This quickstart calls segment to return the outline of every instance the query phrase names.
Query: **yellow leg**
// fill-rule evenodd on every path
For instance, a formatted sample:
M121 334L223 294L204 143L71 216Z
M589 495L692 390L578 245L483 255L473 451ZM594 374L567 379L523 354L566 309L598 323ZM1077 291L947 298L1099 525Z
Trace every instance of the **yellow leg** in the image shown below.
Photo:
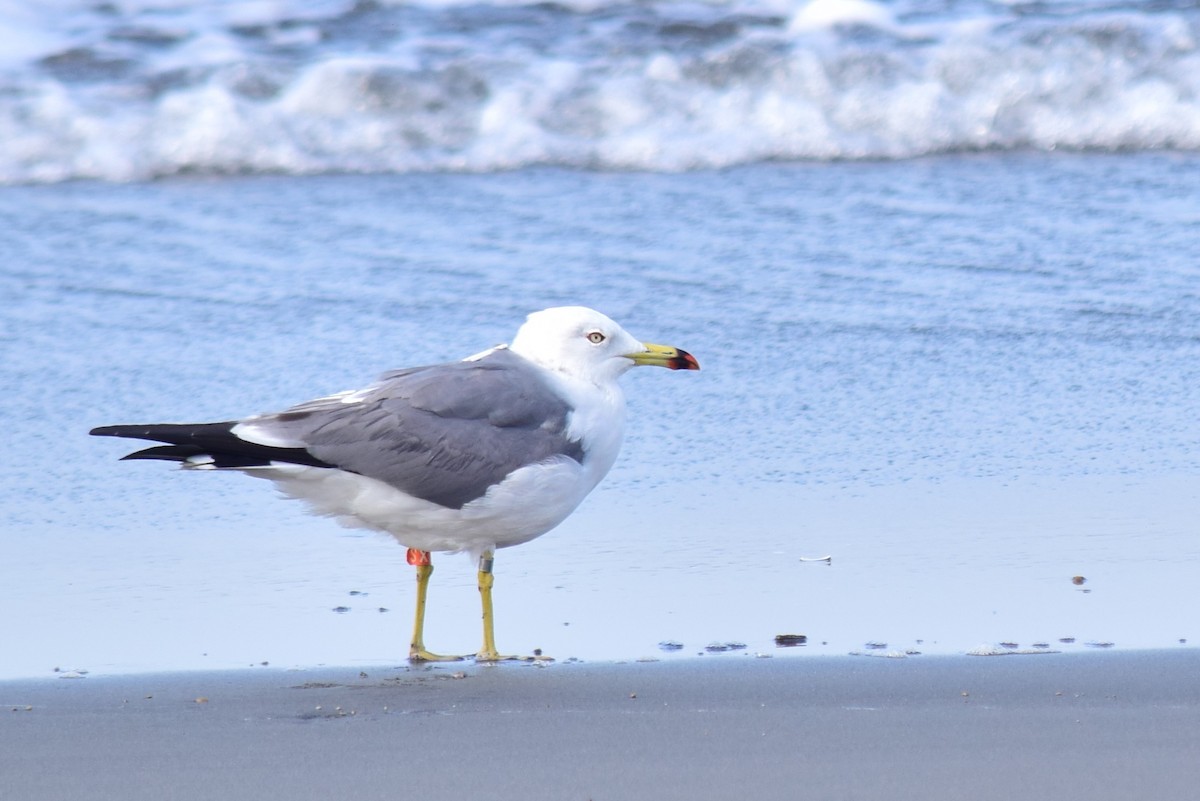
M492 571L494 558L493 552L488 551L482 554L479 561L478 580L478 586L481 597L483 629L483 645L476 657L476 661L496 661L526 659L530 658L499 654L495 646L492 597L492 589L494 582L494 576Z
M494 628L492 610L492 584L496 583L496 577L492 576L492 564L494 556L491 550L487 550L479 557L479 600L484 608L484 645L475 656L475 662L500 662L514 660L525 662L553 662L552 658L545 656L504 656L496 649L496 632Z
M428 552L418 551L414 549L409 549L409 561L416 566L417 580L417 592L414 628L409 655L410 661L458 661L462 659L458 656L436 654L426 650L423 641L423 630L428 582L433 570Z

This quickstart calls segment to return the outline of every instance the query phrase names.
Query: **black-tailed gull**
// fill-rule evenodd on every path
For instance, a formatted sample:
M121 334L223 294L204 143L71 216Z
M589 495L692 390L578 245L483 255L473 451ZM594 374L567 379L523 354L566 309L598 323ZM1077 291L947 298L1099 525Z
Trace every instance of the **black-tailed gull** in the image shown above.
M312 400L281 412L218 423L102 426L89 433L168 443L132 453L123 458L178 461L187 469L232 469L273 480L285 494L307 501L315 512L334 517L344 524L387 532L408 548L408 561L417 567L418 588L410 660L453 660L425 650L422 624L432 551L469 552L476 561L483 609L483 645L475 658L485 661L502 659L494 644L491 596L494 550L530 541L561 523L610 470L624 437L625 400L617 379L636 364L696 370L699 363L685 351L638 341L605 315L584 307L556 307L531 314L510 345L501 345L458 362L392 371L368 387Z

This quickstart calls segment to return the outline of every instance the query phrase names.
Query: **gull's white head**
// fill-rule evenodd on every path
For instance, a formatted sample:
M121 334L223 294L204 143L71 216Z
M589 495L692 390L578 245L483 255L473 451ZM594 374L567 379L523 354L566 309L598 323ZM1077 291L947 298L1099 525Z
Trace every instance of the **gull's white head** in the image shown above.
M675 348L640 342L607 316L589 308L577 306L549 308L529 315L509 347L513 352L545 368L597 384L612 382L632 367L639 365L654 365L677 369L699 369L698 363L690 354Z

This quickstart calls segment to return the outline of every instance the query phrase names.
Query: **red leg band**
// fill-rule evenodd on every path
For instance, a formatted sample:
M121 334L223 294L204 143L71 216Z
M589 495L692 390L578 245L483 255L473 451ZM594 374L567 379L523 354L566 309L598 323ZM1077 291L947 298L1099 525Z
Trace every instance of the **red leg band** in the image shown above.
M430 552L420 550L412 548L407 548L407 560L410 565L416 566L431 565L431 556Z

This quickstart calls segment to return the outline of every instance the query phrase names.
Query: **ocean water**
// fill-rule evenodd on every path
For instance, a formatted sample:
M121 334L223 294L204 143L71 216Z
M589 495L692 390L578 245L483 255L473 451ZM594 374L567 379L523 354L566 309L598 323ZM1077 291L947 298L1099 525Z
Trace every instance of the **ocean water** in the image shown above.
M1120 150L1200 148L1200 11L1191 0L1051 0L1040 2L969 0L784 0L481 2L139 0L0 2L0 182L44 182L78 178L133 180L180 174L460 171L487 172L542 164L594 169L692 170L780 159L899 158L962 151L1027 149Z
M1200 131L1195 6L1182 3L455 4L162 2L0 6L0 382L6 450L0 462L0 677L260 666L401 664L407 652L414 581L402 549L389 539L312 517L256 479L116 461L126 444L85 435L101 423L224 420L363 385L385 369L459 358L509 338L529 310L573 302L599 307L641 338L685 347L701 360L700 373L637 370L625 378L631 417L625 448L609 479L555 532L497 555L497 635L501 649L589 660L992 650L1192 647L1197 640L1194 591L1200 572L1200 408ZM479 646L474 566L463 556L439 556L432 586L426 641L434 650L472 652ZM776 648L777 634L806 634L805 647Z

